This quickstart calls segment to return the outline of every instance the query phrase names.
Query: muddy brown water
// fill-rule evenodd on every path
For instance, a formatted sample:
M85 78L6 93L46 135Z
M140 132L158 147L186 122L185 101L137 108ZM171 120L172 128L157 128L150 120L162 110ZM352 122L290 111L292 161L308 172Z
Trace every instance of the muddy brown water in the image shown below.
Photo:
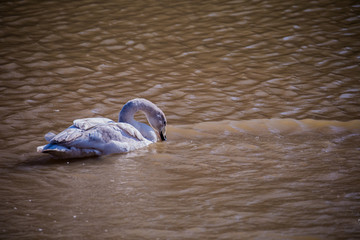
M360 3L356 1L171 1L45 1L3 1L0 5L0 93L0 239L358 239L360 235L360 67ZM61 161L36 153L36 146L46 143L42 136L49 131L59 132L77 118L102 116L115 119L124 102L136 97L146 98L157 104L166 114L168 121L168 140L127 154L116 154L95 158Z

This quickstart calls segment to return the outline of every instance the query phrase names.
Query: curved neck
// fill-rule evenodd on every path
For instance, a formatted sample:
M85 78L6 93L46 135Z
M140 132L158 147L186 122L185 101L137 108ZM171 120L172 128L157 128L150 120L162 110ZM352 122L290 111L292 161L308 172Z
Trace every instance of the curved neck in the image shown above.
M135 121L134 118L135 113L139 111L140 110L138 104L136 104L133 102L129 102L124 105L119 114L119 118L118 121L121 122L125 122L131 124Z
M119 122L123 122L128 123L135 127L145 138L151 141L156 142L157 140L157 136L154 130L149 126L143 123L137 122L134 118L135 113L139 111L143 111L148 119L148 115L151 114L151 109L143 100L139 99L135 99L126 103L123 107L119 114Z

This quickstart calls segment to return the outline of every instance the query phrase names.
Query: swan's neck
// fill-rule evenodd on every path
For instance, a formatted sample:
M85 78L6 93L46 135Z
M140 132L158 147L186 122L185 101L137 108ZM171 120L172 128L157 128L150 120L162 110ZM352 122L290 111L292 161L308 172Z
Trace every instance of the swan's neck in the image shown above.
M134 100L127 103L126 103L120 112L119 117L119 122L123 122L128 123L135 127L145 138L153 142L157 142L157 135L153 129L150 126L143 123L139 122L134 119L134 116L136 112L140 111L144 112L148 120L148 115L151 114L151 110L147 105L140 101Z

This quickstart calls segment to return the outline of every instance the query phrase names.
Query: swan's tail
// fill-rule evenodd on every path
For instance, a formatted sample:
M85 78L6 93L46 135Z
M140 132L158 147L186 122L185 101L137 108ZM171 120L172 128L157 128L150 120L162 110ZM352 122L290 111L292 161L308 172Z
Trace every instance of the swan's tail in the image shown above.
M37 148L37 152L42 153L44 148L46 145L42 145L44 146L38 146Z
M37 147L37 152L42 153L48 153L57 158L77 158L84 157L99 156L103 153L95 149L82 149L74 147L70 147L70 148L60 145L56 144L48 144L46 145Z
M64 152L64 153L69 151L72 150L64 146L56 144L46 144L48 145L41 146L37 148L37 151L41 150L40 152L46 153L57 152Z

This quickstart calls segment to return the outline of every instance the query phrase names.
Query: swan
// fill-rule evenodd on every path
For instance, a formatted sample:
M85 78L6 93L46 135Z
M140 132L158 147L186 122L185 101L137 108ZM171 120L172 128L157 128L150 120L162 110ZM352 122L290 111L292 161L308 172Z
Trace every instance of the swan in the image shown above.
M166 140L166 127L167 123L165 115L160 108L148 100L141 98L137 98L127 102L120 111L118 122L112 120L107 118L87 118L74 120L72 125L57 135L50 132L45 135L45 139L50 143L37 147L37 152L44 153L48 153L58 158L76 158L105 155L107 154L128 152L148 145L157 141L159 136L162 142ZM141 110L145 115L150 125L139 122L134 119L134 114Z

